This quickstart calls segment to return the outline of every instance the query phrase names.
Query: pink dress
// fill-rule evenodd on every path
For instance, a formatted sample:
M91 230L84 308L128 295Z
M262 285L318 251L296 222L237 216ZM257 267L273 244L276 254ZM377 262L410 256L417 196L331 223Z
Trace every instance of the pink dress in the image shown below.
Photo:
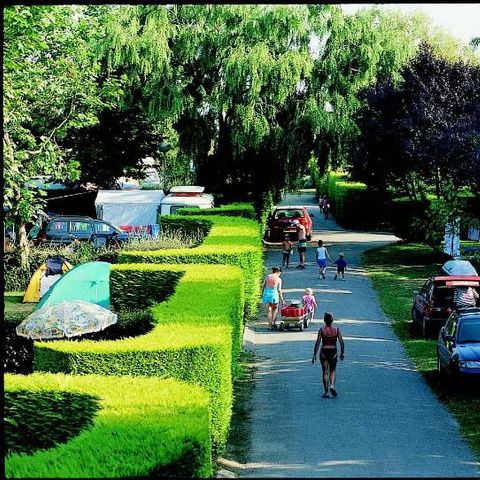
M303 301L306 308L308 312L311 312L314 308L314 297L311 295L304 295L303 297Z

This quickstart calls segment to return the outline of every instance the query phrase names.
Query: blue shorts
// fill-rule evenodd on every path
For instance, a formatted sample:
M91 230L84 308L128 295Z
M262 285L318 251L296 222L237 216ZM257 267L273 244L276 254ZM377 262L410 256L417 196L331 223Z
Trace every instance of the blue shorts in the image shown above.
M325 268L323 267L327 267L327 260L326 258L324 259L318 259L317 262L319 266L320 267Z

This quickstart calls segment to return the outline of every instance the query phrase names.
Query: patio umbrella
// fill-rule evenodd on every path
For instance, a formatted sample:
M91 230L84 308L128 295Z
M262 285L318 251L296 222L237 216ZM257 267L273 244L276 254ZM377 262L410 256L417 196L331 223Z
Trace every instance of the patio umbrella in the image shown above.
M86 333L97 332L117 322L117 315L109 310L105 308L95 304L81 300L74 300L70 301L64 301L53 305L47 306L35 311L26 318L16 329L18 335L36 340L41 339L48 339L79 336Z

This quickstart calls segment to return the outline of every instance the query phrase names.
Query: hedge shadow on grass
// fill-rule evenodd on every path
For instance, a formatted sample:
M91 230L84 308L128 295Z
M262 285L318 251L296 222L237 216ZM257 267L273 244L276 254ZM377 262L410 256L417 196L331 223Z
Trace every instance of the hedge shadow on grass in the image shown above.
M231 414L232 402L232 374L235 370L236 359L240 350L243 331L243 312L244 300L242 271L238 267L223 265L186 265L125 264L112 266L111 278L133 271L147 276L159 271L184 272L173 295L169 299L150 308L155 324L154 329L146 335L114 341L76 341L34 342L34 370L65 373L169 377L203 386L211 395L211 407L212 441L215 454L222 451L226 442Z
M5 462L6 477L36 478L91 478L151 476L162 471L181 471L187 477L210 477L212 473L208 395L202 388L171 380L162 380L153 378L107 377L96 375L76 376L33 373L27 376L9 374L5 375L5 389L11 397L17 393L29 392L29 399L38 401L48 393L56 398L68 395L75 399L97 398L99 407L90 428L82 431L66 443L30 455L15 453L8 455ZM75 412L68 412L70 416L80 415L81 401L76 404ZM39 409L45 407L44 400L38 404Z

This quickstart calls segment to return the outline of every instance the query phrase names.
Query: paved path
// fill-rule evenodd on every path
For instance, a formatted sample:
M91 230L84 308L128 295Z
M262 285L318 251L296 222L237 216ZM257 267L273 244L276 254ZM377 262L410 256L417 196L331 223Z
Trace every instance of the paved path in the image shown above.
M323 238L334 259L342 249L349 264L346 281L334 281L331 266L326 280L319 279L314 256L314 242L307 251L307 266L305 270L285 270L283 276L285 299L301 297L306 286L313 288L320 306L315 323L306 331L268 332L265 318L246 330L245 342L256 354L256 371L251 416L251 446L248 462L240 467L239 476L254 477L381 477L426 476L434 477L479 476L480 466L460 436L457 423L433 394L406 356L404 350L379 306L375 292L361 265L361 253L367 249L394 241L394 236L377 233L358 233L341 230L333 220L324 221L311 196L287 197L282 203L310 205L309 210L315 214L315 240ZM319 364L311 365L312 352L321 317L326 310L332 311L346 341L345 362L339 362L337 386L339 397L323 399ZM267 252L266 267L281 264L281 252L277 249ZM294 266L298 261L298 254L294 254Z

